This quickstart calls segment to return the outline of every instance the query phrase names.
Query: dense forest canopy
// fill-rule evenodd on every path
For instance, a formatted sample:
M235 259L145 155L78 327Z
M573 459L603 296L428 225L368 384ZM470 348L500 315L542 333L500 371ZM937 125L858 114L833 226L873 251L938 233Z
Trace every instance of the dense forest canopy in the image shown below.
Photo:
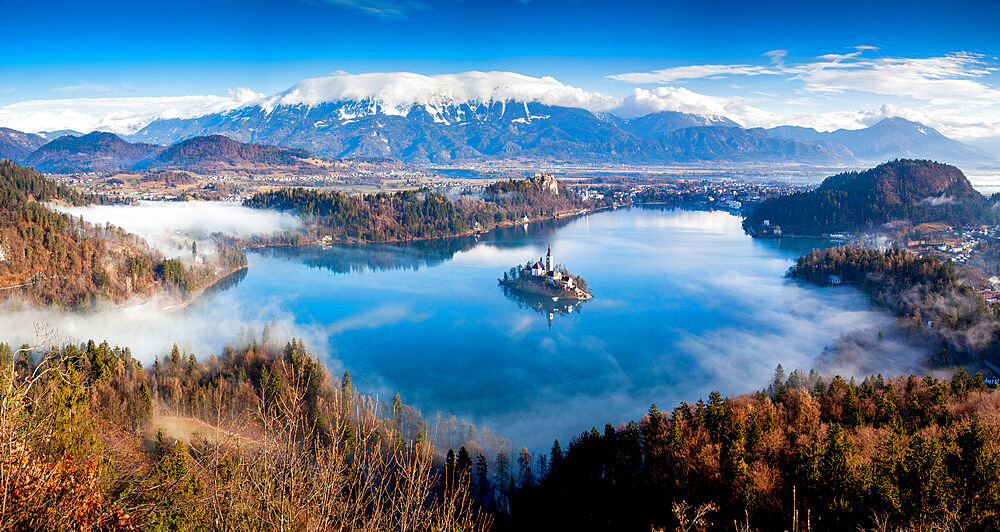
M1000 394L988 390L981 375L971 377L960 369L950 381L929 377L867 377L860 383L838 377L825 379L813 372L785 374L779 365L772 385L766 391L727 398L716 392L694 405L683 403L666 413L653 405L643 419L583 432L564 447L557 440L545 460L547 467L542 477L522 475L510 494L511 530L587 529L636 530L806 530L807 522L813 530L995 530L1000 508Z
M944 222L951 225L997 222L997 214L991 207L995 202L979 194L960 170L952 166L925 160L894 160L863 172L849 172L829 177L815 190L768 199L755 207L745 220L744 227L756 235L764 226L764 220L781 227L786 234L815 235L834 232L870 230L891 222L914 224L926 222Z
M552 177L497 182L486 187L481 197L465 193L453 199L442 193L425 189L373 194L351 194L300 188L289 188L257 193L243 203L249 207L292 211L308 216L310 230L317 237L328 237L336 242L387 242L452 236L488 230L494 227L528 219L532 220L580 210L585 206L583 200Z

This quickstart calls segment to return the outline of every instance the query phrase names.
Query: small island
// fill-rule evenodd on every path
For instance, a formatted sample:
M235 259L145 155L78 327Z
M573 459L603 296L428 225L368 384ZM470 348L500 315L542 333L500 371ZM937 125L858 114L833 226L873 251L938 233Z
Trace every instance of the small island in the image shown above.
M551 246L549 246L546 256L536 261L514 267L504 273L503 278L498 280L499 284L508 289L524 293L550 297L554 300L562 299L571 300L589 300L593 296L585 280L580 276L573 276L562 265L556 266L552 256Z

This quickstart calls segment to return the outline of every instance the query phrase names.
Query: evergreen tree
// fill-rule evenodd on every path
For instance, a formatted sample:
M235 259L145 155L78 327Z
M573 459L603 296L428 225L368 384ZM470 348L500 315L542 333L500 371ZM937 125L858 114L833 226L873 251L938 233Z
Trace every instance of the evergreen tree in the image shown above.
M549 462L550 464L550 468L554 470L561 466L563 459L563 453L558 439L555 439L551 449Z
M488 475L488 465L486 457L480 453L476 458L475 473L477 492L482 500L490 490L490 485Z
M521 488L531 487L534 483L534 476L532 470L532 458L527 448L523 447L519 450L518 463L518 481Z

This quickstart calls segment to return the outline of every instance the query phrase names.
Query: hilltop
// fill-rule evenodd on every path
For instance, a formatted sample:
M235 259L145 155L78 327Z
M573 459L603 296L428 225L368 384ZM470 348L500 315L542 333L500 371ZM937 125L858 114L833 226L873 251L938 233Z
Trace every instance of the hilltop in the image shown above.
M239 142L223 135L210 135L203 137L196 137L179 142L165 149L154 156L135 165L135 169L150 170L185 170L205 174L235 171L254 172L264 168L275 170L283 170L293 173L322 173L333 162L314 155L306 150Z
M93 132L82 136L62 136L39 147L26 158L26 163L42 172L53 173L117 172L130 169L140 161L147 159L162 150L162 147L149 144L127 142L114 134L105 132Z
M813 235L832 232L870 230L889 223L916 224L926 222L942 222L952 225L993 222L997 217L990 207L992 202L974 189L962 171L953 166L925 160L893 160L863 172L848 172L829 177L815 190L768 199L756 207L745 219L744 228L757 235L768 225L780 227L786 234Z
M83 136L64 135L48 143L43 143L27 155L20 158L40 171L59 174L95 172L99 173L142 172L169 170L209 174L233 172L247 173L284 172L295 174L316 174L328 172L336 165L336 161L319 157L305 150L275 146L243 143L222 135L189 138L170 146L128 142L115 134L104 132L94 132ZM10 138L20 138L28 147L42 137L19 137L11 130L6 135Z
M0 127L0 158L7 158L16 161L24 161L28 155L41 146L46 143L45 138L39 135L19 131L7 128Z

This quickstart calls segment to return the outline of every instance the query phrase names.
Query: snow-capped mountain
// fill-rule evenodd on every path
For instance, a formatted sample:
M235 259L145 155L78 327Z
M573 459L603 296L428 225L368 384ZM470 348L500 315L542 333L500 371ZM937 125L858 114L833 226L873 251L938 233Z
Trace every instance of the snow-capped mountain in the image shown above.
M240 105L194 117L190 114L164 114L127 138L134 142L167 145L193 137L221 134L243 142L299 148L327 157L387 157L420 164L483 159L520 159L554 161L590 161L643 164L688 161L783 161L822 164L845 164L889 154L911 157L937 157L951 162L980 161L982 153L927 128L924 135L913 135L914 127L886 127L889 123L853 132L823 133L790 127L748 131L726 117L667 111L633 117L635 109L623 109L623 100L563 84L551 77L534 77L506 72L468 72L430 76L408 73L339 74L305 80L275 95L240 98Z
M561 84L552 78L535 78L510 73L472 72L452 75L380 74L340 75L307 80L283 92L228 111L183 119L157 119L130 137L133 141L167 144L195 136L222 134L241 141L301 148L328 157L391 157L414 163L441 163L455 160L513 158L552 160L586 160L642 163L671 161L671 153L684 152L687 160L753 159L757 156L768 160L781 153L798 153L802 161L825 163L841 161L837 153L796 140L782 139L767 143L730 143L752 149L746 153L728 148L718 153L710 147L678 150L665 144L671 133L686 127L725 126L711 135L713 139L734 134L738 125L728 119L664 111L626 120L609 113L618 103L616 99ZM778 151L758 154L753 150L779 145Z

